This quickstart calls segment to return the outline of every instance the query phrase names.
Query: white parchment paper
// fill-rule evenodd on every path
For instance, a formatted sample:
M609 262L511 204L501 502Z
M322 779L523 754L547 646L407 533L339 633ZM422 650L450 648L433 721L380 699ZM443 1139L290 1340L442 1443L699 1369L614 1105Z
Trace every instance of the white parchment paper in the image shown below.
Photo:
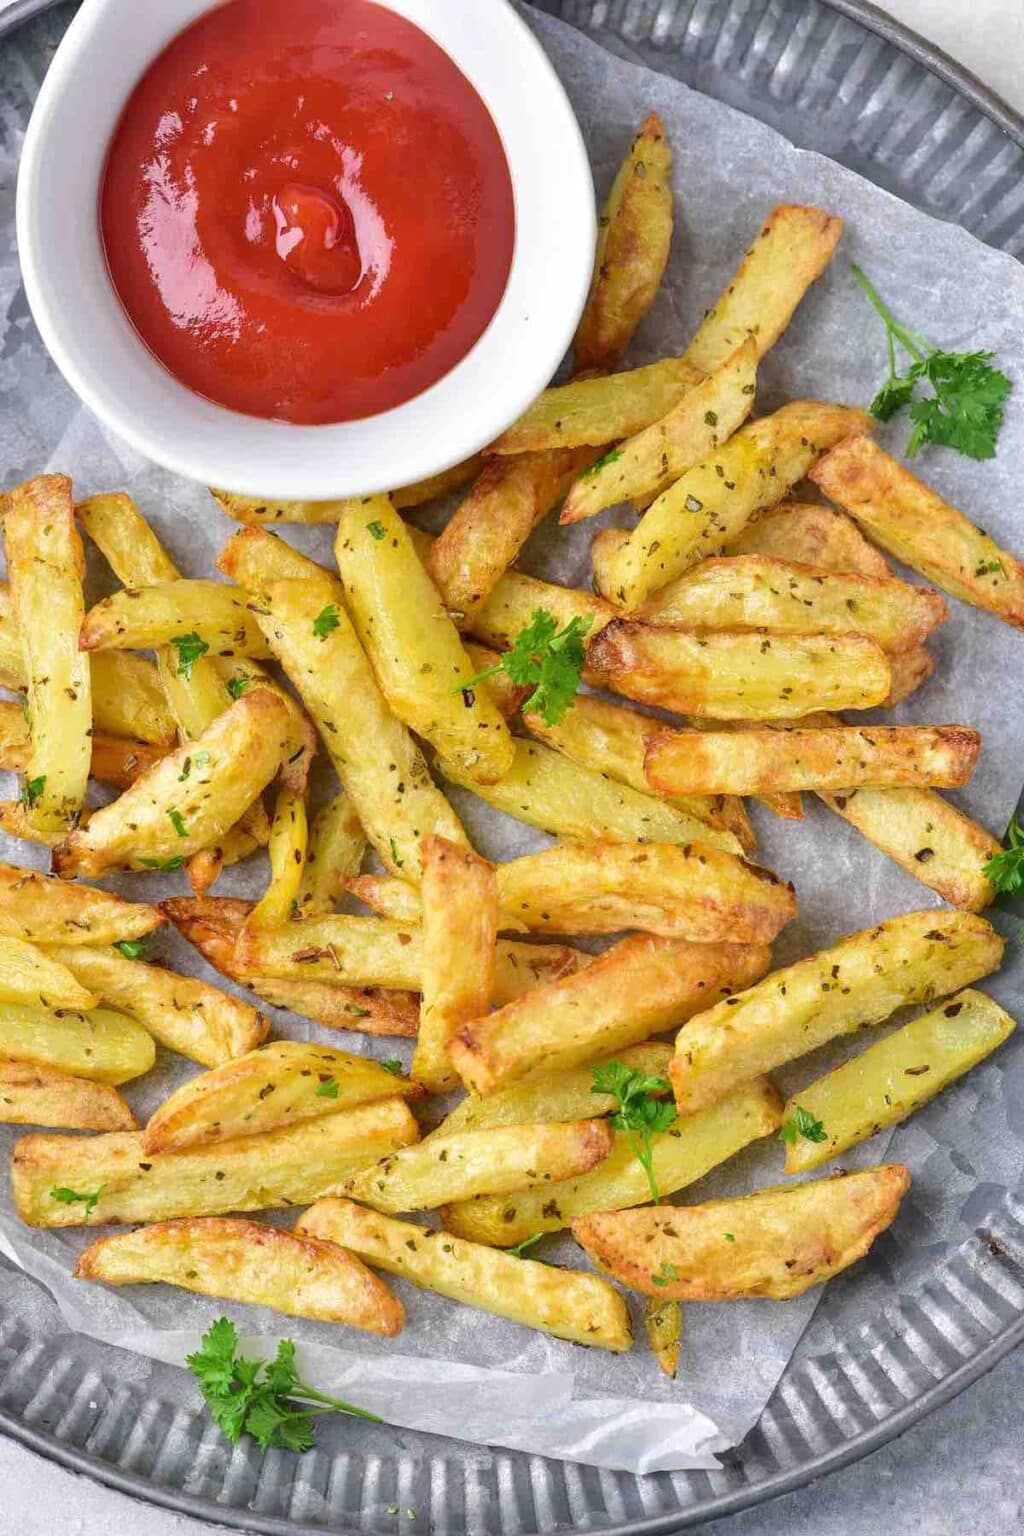
M759 410L800 395L866 404L885 372L883 335L848 272L855 258L912 324L948 348L989 346L1016 381L996 461L980 465L934 449L919 462L924 477L1010 548L1024 546L1018 491L1024 467L1024 276L1015 262L952 226L935 222L828 160L795 149L772 130L674 81L624 63L559 22L529 12L529 19L565 83L581 120L602 195L638 121L651 106L662 112L674 148L678 234L664 288L630 358L638 363L680 348L724 283L771 204L782 200L820 203L847 221L841 252L762 367ZM33 1232L17 1223L6 1179L0 1189L0 1248L52 1293L68 1326L159 1360L178 1362L213 1318L227 1310L248 1337L292 1335L318 1385L350 1396L395 1424L635 1472L707 1467L754 1424L817 1306L817 1293L784 1305L762 1302L688 1307L680 1378L666 1382L642 1346L624 1359L554 1341L397 1283L409 1315L397 1346L333 1327L192 1297L162 1286L113 1291L69 1279L75 1256L94 1234ZM13 249L0 252L0 294L5 314L0 360L0 446L8 485L49 466L72 473L80 494L121 487L133 494L185 571L207 575L231 527L203 490L155 470L101 430L74 402L43 353L20 295ZM1004 828L1021 789L1024 637L951 599L951 618L933 643L940 664L935 678L898 715L908 720L970 723L983 732L982 762L961 803L998 833ZM809 797L805 822L787 825L757 812L761 860L796 882L801 914L775 948L779 964L885 916L937 903L933 897ZM541 528L524 553L524 568L562 581L588 583L588 545L597 527L621 517L614 512L569 531ZM482 852L503 859L547 840L455 791L452 796ZM750 1150L685 1194L693 1201L773 1182L782 1170L777 1144ZM195 1067L162 1052L156 1072L126 1092L142 1118ZM989 1189L1016 1189L1024 1170L1024 1145L1015 1134L994 1175L974 1169ZM153 953L179 968L217 979L177 935L161 934ZM180 877L128 876L113 884L146 899L180 890ZM265 878L262 867L229 871L218 891L253 895ZM828 1050L780 1075L783 1086L816 1077L837 1053ZM316 1026L279 1012L273 1022L281 1034L340 1041ZM309 553L330 561L329 532L307 529L288 534ZM550 1239L539 1252L554 1262L581 1262L568 1240ZM42 865L39 850L3 839L0 857ZM879 1138L843 1160L847 1167L881 1160L886 1144ZM932 1157L932 1138L903 1135L901 1146L916 1173L915 1148ZM0 200L10 203L14 159L0 167ZM0 1126L0 1163L7 1164L17 1132ZM954 1236L964 1192L957 1187L945 1229ZM896 423L882 435L898 451L907 430ZM375 1053L408 1057L408 1046L390 1041ZM111 580L95 561L93 596ZM933 1191L932 1215L946 1198L943 1186ZM355 1035L340 1042L360 1051L369 1046Z

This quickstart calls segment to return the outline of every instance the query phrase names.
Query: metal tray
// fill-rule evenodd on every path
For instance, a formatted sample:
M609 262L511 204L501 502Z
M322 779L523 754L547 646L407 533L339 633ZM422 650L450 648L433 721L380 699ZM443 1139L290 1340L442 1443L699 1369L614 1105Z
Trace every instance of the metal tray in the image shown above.
M37 1287L0 1259L0 1430L71 1469L163 1506L257 1533L396 1533L402 1536L523 1536L585 1527L622 1536L678 1530L761 1502L863 1456L953 1396L1024 1339L1024 1203L1009 1196L987 1210L977 1238L850 1339L843 1337L841 1297L832 1347L800 1350L755 1429L715 1473L665 1474L642 1478L455 1443L438 1437L355 1425L322 1426L317 1451L303 1457L228 1448L200 1409L183 1373L163 1366L141 1369L135 1357L66 1332L55 1310L42 1326ZM538 8L573 23L622 55L679 78L775 126L795 142L824 152L931 213L961 224L988 243L1024 257L1024 121L966 71L863 0L535 0ZM0 20L0 148L10 148L74 6L46 0L9 0ZM13 187L0 185L0 239L13 240ZM22 295L12 297L7 318L18 328L30 324Z

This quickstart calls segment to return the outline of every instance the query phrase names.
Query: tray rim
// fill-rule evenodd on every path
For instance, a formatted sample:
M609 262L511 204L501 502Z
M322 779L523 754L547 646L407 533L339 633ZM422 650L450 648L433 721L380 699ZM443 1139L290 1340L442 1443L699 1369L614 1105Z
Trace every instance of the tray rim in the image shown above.
M829 1450L791 1468L784 1468L759 1483L715 1496L692 1509L637 1519L606 1528L608 1536L659 1536L713 1522L769 1502L868 1456L947 1403L981 1378L1024 1341L1024 1313L955 1370L882 1419ZM156 1483L143 1475L131 1473L22 1421L0 1406L0 1434L55 1463L136 1500L226 1528L274 1536L338 1536L341 1526L296 1525L289 1519L238 1508ZM877 35L935 75L989 119L1017 145L1024 149L1024 114L1011 107L1003 97L937 45L869 0L814 0L818 4ZM9 33L63 0L9 0L0 14L0 45Z

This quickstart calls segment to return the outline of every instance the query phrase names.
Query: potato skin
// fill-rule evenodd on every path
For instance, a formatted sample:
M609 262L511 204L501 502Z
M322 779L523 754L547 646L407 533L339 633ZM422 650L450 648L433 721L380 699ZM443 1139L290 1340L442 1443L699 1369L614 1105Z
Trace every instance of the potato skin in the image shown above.
M101 1131L130 1131L137 1129L137 1122L130 1108L113 1086L73 1076L50 1067L0 1058L0 1123L34 1125L47 1127Z

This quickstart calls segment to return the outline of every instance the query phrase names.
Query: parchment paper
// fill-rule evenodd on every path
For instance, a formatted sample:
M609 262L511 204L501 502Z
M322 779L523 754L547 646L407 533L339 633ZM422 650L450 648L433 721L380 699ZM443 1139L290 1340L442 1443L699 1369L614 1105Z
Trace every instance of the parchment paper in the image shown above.
M662 112L676 155L677 239L663 290L630 358L638 363L680 348L717 295L771 203L818 202L847 220L841 252L762 367L758 410L804 395L866 404L885 372L883 335L848 272L850 258L860 261L909 322L948 348L990 346L1016 381L996 461L979 465L942 450L926 452L919 466L926 479L1011 548L1024 546L1018 503L1024 464L1024 276L1015 261L912 209L830 161L796 150L774 131L675 82L622 62L559 22L524 11L553 60L578 111L602 195L638 121L651 106ZM177 1363L212 1319L226 1310L248 1336L294 1336L318 1385L335 1388L396 1424L636 1472L707 1467L755 1423L818 1304L818 1292L784 1305L765 1302L688 1307L680 1378L666 1382L642 1345L622 1359L557 1342L397 1283L409 1320L398 1344L152 1286L114 1292L69 1279L75 1255L94 1234L34 1232L16 1222L6 1179L0 1192L0 1247L52 1292L69 1327ZM151 468L81 412L41 350L20 290L11 238L16 147L0 170L2 341L0 348L0 440L6 485L51 466L73 474L79 494L122 487L132 493L186 572L207 575L231 527L203 490ZM928 1242L915 1246L916 1227L875 1249L889 1258L902 1241L910 1276L973 1232L981 1195L989 1203L1022 1185L1024 1122L1004 1104L998 1155L971 1122L974 1109L1002 1104L1024 1061L1013 1040L996 1063L985 1064L895 1138L927 1199ZM951 599L951 617L933 643L940 663L935 679L898 714L909 721L971 723L984 733L981 763L961 803L1001 834L1021 789L1024 637ZM874 921L937 901L808 796L806 821L787 825L756 811L760 859L796 882L801 916L776 944L779 964ZM588 544L598 525L626 519L616 512L567 532L541 528L524 554L523 567L558 580L586 584ZM457 791L452 794L482 852L504 859L548 841ZM773 1143L751 1150L685 1193L688 1202L773 1182L781 1175L779 1147ZM823 1339L842 1336L849 1301L862 1283L884 1298L884 1272L875 1258L833 1287ZM155 1072L126 1092L141 1118L196 1068L163 1052ZM153 953L173 965L218 980L176 935L161 934ZM366 1043L277 1013L276 1030L366 1050ZM181 889L181 877L125 876L116 888L149 899ZM228 872L218 892L254 894L266 877L259 866ZM839 1054L829 1049L779 1075L782 1086L811 1080ZM308 552L330 561L327 530L288 532ZM888 1138L877 1138L843 1160L847 1167L882 1160ZM43 866L40 850L4 839L0 857ZM581 1262L568 1240L551 1239L539 1251L554 1262ZM0 1126L0 1160L6 1168L17 1131ZM1010 977L997 985L1009 1006L1022 1001ZM882 437L898 451L907 430L896 423ZM111 585L97 560L90 596ZM376 1054L409 1056L408 1046L389 1041Z

